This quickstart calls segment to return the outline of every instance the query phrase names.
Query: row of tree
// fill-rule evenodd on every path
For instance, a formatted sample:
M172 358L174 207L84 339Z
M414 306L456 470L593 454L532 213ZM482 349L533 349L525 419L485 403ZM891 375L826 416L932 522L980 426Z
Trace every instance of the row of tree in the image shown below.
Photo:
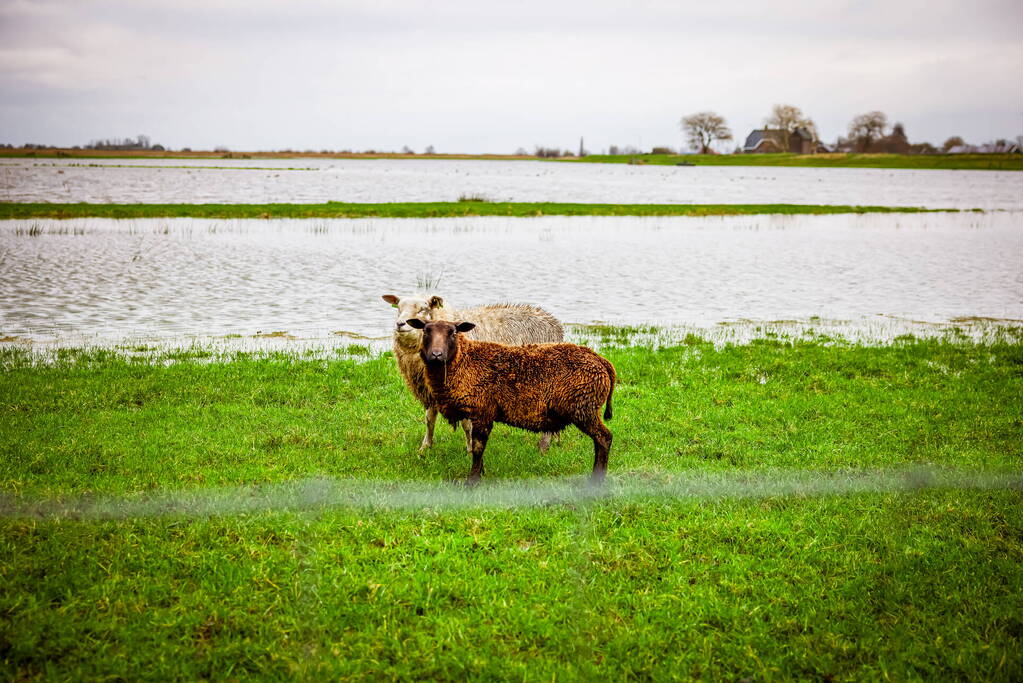
M847 137L839 137L835 145L836 151L908 154L922 154L935 153L939 150L929 143L910 143L902 123L897 122L889 128L887 115L880 111L872 111L856 116L849 124ZM943 151L947 152L958 140L961 144L961 138L952 138L943 145Z
M84 146L85 149L104 150L146 150L163 151L164 147L159 144L152 144L150 139L147 135L141 134L134 138L128 137L121 139L106 139L94 140Z
M682 130L686 133L688 143L702 153L713 153L712 144L717 141L729 141L734 138L725 118L713 111L705 111L683 117L680 123ZM796 106L779 104L773 106L771 114L764 121L765 128L781 131L785 149L789 149L790 137L801 129L806 131L814 141L818 141L817 125Z
M965 144L961 137L955 136L945 141L940 150L929 143L910 143L902 123L897 122L890 126L887 115L880 111L871 111L854 117L848 126L847 137L839 136L835 144L827 148L840 152L919 154L946 152ZM682 118L680 124L690 146L704 154L713 153L712 145L717 142L734 140L725 118L713 111L703 111ZM771 114L763 120L766 129L781 131L784 150L790 149L790 137L804 130L815 144L820 142L816 124L797 107L791 105L777 104L772 109Z

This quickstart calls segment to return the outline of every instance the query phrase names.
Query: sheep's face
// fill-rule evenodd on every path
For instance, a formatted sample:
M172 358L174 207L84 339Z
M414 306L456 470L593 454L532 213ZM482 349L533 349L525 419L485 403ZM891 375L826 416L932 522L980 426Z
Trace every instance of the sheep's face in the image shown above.
M412 317L427 321L436 319L436 313L444 307L444 300L439 296L412 295L403 297L388 294L381 297L388 303L396 309L397 314L395 326L395 333L399 335L406 335L410 337L419 335L419 331L408 326L405 322Z
M428 322L415 318L409 318L406 323L413 328L422 330L422 337L420 345L420 355L423 361L428 365L449 363L457 355L458 341L458 333L471 331L476 325L470 322L453 323L445 321Z

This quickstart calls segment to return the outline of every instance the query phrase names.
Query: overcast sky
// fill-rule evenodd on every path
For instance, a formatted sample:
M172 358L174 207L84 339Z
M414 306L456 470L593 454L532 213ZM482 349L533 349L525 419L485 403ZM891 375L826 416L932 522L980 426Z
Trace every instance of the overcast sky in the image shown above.
M680 116L709 109L725 115L738 143L767 116L774 103L794 104L815 120L825 142L845 133L852 116L877 109L904 123L910 141L938 143L955 134L975 143L1023 135L1023 0L886 0L737 2L550 0L408 2L395 0L280 2L261 0L0 0L0 142L75 145L99 138L145 135L171 148L387 150L434 145L441 152L509 152L538 145L577 149L581 135L592 152L616 145L681 146Z

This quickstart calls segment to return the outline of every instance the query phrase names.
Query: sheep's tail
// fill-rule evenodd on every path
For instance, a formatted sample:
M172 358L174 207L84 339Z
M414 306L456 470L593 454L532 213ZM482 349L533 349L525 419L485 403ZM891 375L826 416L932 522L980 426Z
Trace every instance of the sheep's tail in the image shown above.
M614 388L616 381L616 372L613 365L605 359L601 358L604 362L610 382L610 386L604 409L603 417L606 421L612 419L613 414L612 403Z

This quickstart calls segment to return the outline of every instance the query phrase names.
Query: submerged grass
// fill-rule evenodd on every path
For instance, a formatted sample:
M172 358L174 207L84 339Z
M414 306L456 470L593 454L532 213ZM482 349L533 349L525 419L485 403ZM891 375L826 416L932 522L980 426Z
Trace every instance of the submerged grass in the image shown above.
M355 203L331 202L320 204L162 204L20 203L0 202L0 219L52 218L57 219L93 217L104 218L143 218L184 217L217 219L240 218L416 218L479 216L529 217L551 215L636 216L709 216L775 214L822 214L954 212L958 209L930 209L906 207L778 204L618 204L493 202L477 196L465 196L454 202Z
M12 677L225 678L254 674L288 678L563 679L937 679L1016 680L1023 674L1023 495L1018 487L1023 439L1023 345L906 339L886 347L779 340L719 348L695 336L676 348L606 348L622 379L615 395L610 497L576 495L593 453L583 435L571 431L545 456L535 452L535 436L498 425L488 446L486 484L471 495L450 484L469 469L460 434L439 429L434 451L419 456L420 410L405 389L389 356L361 361L239 356L232 363L186 358L140 363L110 351L78 352L42 365L17 348L0 351L0 511L0 657ZM533 490L545 483L566 495L494 505L504 491ZM970 472L991 473L1009 489L972 486ZM933 488L943 472L952 472L951 488ZM280 493L299 483L300 505ZM601 328L611 342L630 335ZM112 503L119 514L92 514ZM899 480L901 468L924 475Z

